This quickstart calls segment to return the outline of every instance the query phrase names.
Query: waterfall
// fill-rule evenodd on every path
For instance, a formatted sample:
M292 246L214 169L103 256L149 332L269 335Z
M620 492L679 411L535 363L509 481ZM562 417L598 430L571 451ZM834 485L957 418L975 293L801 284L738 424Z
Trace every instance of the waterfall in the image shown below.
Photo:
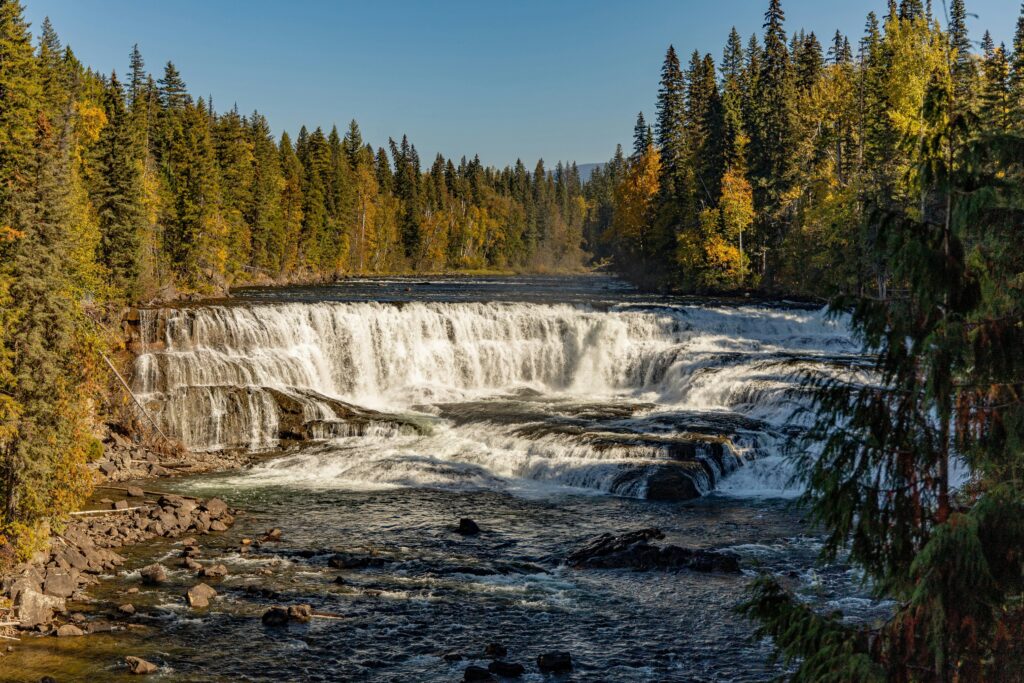
M797 390L801 372L821 372L857 351L844 325L819 311L750 306L613 306L604 310L565 304L411 302L400 304L319 302L251 304L141 310L139 325L143 351L137 358L133 386L169 433L193 449L272 448L287 434L338 442L371 434L395 448L412 438L421 452L443 432L447 441L430 444L432 459L448 456L474 469L469 479L492 476L556 480L565 484L635 495L650 494L650 479L634 473L678 456L681 447L704 465L690 476L703 493L742 459L739 450L757 455L793 426L802 398ZM636 406L630 415L590 415L617 406ZM424 436L414 417L433 417L432 435ZM509 419L508 403L537 413ZM452 445L471 435L475 445L454 454ZM373 465L351 462L346 477ZM494 414L476 414L494 404L501 406Z

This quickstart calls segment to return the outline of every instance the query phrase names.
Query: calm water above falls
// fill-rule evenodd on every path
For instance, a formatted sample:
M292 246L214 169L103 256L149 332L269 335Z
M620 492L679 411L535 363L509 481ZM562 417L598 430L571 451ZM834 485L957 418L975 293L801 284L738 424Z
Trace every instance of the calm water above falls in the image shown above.
M750 577L762 568L785 573L808 599L868 619L884 608L864 599L846 567L812 568L819 541L789 505L788 472L779 451L801 428L799 377L804 372L833 373L858 361L844 326L806 308L647 298L608 278L357 280L331 287L247 290L226 303L146 312L142 322L151 350L139 359L134 382L168 430L195 448L273 449L284 444L287 405L298 406L310 440L243 472L181 480L167 485L205 495L219 493L248 512L231 531L203 544L222 548L231 574L218 588L222 595L208 613L189 613L179 597L192 578L177 569L170 586L142 590L135 603L157 629L81 646L50 640L20 655L26 677L63 670L98 681L115 675L116 653L147 654L169 667L168 680L454 681L495 640L528 669L524 680L543 680L533 663L540 652L562 649L573 652L576 681L762 681L778 672L768 664L769 645L749 641L750 627L731 613ZM561 561L571 549L593 535L652 526L665 530L668 542L691 547L732 549L744 559L745 576L570 570ZM264 628L258 618L268 604L301 602L345 617L277 631ZM238 541L275 525L283 530L283 542L246 558L234 553ZM331 552L373 553L376 566L341 571L326 566ZM346 403L377 411L357 430L339 412ZM101 609L116 605L123 585L113 582L95 592ZM451 529L465 515L479 522L485 533L465 539ZM134 550L135 566L173 547ZM453 651L468 658L455 664L442 658Z

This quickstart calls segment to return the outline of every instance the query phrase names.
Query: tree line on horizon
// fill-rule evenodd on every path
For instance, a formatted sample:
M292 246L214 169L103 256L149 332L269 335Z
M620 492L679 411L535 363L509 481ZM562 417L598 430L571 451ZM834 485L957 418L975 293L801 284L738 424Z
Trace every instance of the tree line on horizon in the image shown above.
M774 0L765 15L763 34L744 39L734 27L728 35L721 59L694 50L684 67L681 55L670 45L663 63L654 121L638 115L631 152L618 148L612 159L594 173L585 193L591 205L585 229L588 251L613 262L614 268L646 287L687 291L759 290L826 297L840 292L883 292L890 275L877 257L878 239L870 211L875 207L902 207L910 213L920 208L910 173L922 158L920 150L906 142L922 131L923 104L934 71L952 59L951 72L960 106L972 112L989 130L1018 130L1024 121L1024 19L1018 22L1012 46L997 45L985 31L976 53L967 32L967 11L963 0L951 0L947 27L941 26L930 2L889 0L884 15L868 14L862 36L852 39L838 30L826 40L802 30L787 34L781 2Z

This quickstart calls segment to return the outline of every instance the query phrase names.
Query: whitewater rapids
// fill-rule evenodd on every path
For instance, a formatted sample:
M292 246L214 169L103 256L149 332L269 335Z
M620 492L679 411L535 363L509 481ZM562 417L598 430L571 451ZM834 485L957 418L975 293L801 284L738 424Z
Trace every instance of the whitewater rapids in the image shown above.
M555 487L636 497L648 497L667 464L681 465L700 495L714 489L746 495L782 493L789 477L780 457L782 446L807 423L800 410L808 403L798 384L807 373L832 373L855 357L858 350L842 320L831 319L821 310L766 306L617 304L605 308L556 303L410 301L398 303L328 301L215 305L140 311L142 350L135 363L134 387L168 433L195 450L268 450L282 445L282 395L298 403L315 439L298 452L266 463L243 475L250 483L321 488L425 487L490 488L529 492ZM408 430L383 421L357 431L348 428L335 400L401 418L418 428Z

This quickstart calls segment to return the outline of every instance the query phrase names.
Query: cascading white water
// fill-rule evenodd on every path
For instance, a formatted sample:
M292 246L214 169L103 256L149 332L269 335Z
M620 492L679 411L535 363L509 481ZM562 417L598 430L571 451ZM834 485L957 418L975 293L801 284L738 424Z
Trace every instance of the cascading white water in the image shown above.
M819 311L754 307L613 307L607 311L561 304L417 302L402 304L324 302L221 306L142 311L140 326L148 350L138 357L134 384L170 433L195 449L266 448L277 444L282 416L278 398L283 394L302 405L302 419L323 425L339 418L333 399L392 413L427 412L446 417L445 404L487 401L524 392L564 403L646 404L635 417L612 424L612 431L641 434L672 432L673 426L658 423L657 415L685 412L745 416L783 432L801 401L794 393L801 371L823 371L829 358L856 352L845 328ZM656 462L669 446L650 439L598 447L574 434L545 431L527 435L493 417L455 426L444 420L425 438L373 439L390 464L381 481L407 483L395 470L398 461L422 470L426 458L467 466L470 479L497 477L549 480L576 486L631 491L616 470L628 464ZM320 478L373 480L373 457L347 459L338 472L323 467L311 470ZM774 437L742 426L728 435L740 446L763 447ZM710 488L723 466L720 452L702 487ZM268 466L271 473L298 464L286 462ZM342 436L336 431L311 430L316 435ZM642 494L645 484L639 480L633 493ZM697 443L708 452L719 446Z

